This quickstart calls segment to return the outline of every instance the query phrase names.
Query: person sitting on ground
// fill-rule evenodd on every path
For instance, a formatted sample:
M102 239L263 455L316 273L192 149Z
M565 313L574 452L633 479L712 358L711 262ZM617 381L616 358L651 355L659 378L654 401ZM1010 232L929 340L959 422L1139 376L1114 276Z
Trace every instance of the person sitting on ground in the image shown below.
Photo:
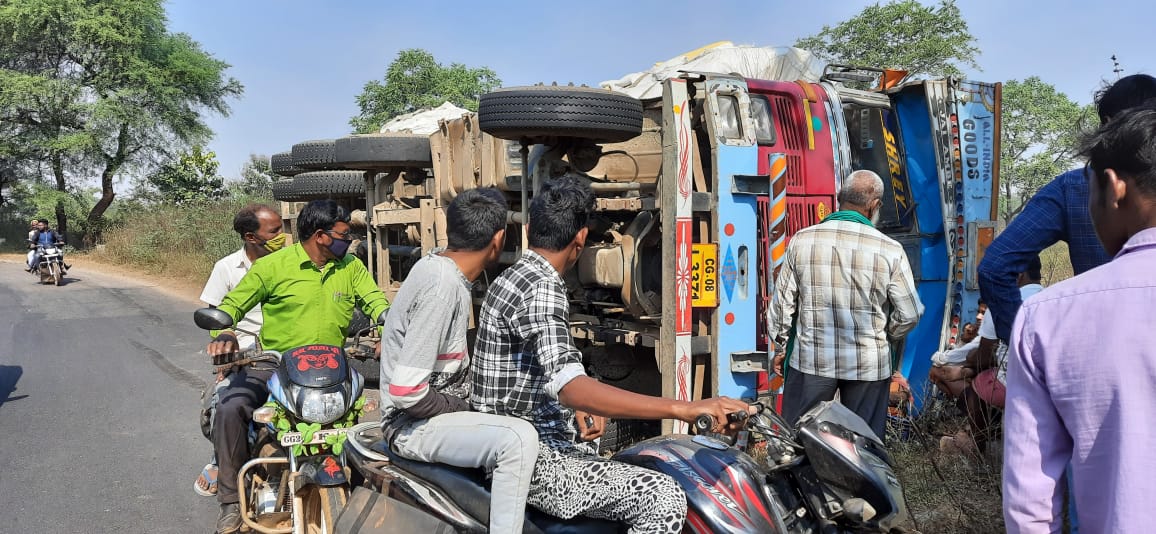
M1006 360L1008 345L997 339L996 323L989 308L982 322L979 332L979 348L970 355L964 365L968 374L975 377L967 381L967 386L959 394L960 407L968 414L970 435L963 432L941 439L941 448L946 450L954 448L963 451L977 450L981 452L985 451L992 419L989 408L993 407L1002 409L1005 403L1006 391ZM1028 265L1028 269L1017 276L1021 300L1025 300L1043 290L1042 281L1042 263L1037 255Z
M974 369L965 365L969 356L977 350L981 342L978 333L983 324L983 319L986 314L987 307L981 300L975 323L967 323L964 327L962 334L954 348L934 353L931 358L932 366L929 372L929 380L950 399L958 399L962 392L967 386L967 381L975 376Z

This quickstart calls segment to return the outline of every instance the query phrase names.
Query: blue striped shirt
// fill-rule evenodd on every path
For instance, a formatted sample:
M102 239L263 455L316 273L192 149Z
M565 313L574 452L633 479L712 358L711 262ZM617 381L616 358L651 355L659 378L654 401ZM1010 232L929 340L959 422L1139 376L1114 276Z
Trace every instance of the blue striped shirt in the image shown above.
M1016 313L1022 302L1016 281L1017 275L1026 270L1030 261L1045 249L1060 241L1068 243L1070 260L1076 275L1106 263L1111 259L1103 249L1093 228L1088 208L1088 183L1082 168L1072 170L1058 176L1038 191L1029 201L1022 211L988 248L978 269L979 284L982 298L987 304L995 323L997 337L1007 342Z

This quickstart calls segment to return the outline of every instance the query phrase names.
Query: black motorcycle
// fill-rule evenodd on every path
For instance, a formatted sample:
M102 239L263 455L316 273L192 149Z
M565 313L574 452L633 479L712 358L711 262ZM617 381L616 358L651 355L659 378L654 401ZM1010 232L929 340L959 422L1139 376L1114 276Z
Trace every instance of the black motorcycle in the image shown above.
M901 487L882 443L861 418L840 404L826 401L804 415L793 429L773 410L760 406L760 412L749 417L744 413L731 414L732 423L745 420L745 430L734 437L706 432L716 425L708 414L694 422L699 435L675 435L652 438L620 452L613 459L666 473L680 483L689 500L685 533L788 533L899 532L894 526L906 516ZM486 533L489 514L489 488L481 470L418 462L397 456L382 439L377 423L366 423L349 430L347 458L364 480L363 487L356 489L337 532L387 533L420 532ZM524 533L593 533L626 532L623 524L591 518L557 519L528 507Z
M238 471L241 517L246 528L266 534L329 534L335 532L336 520L345 506L349 493L349 472L344 455L346 432L364 412L376 409L363 395L364 381L358 372L350 368L343 348L322 344L297 347L281 353L261 350L259 344L256 349L235 354L214 363L219 366L269 366L275 370L268 382L271 400L253 413L254 424L250 433L250 449L258 453ZM220 309L205 308L195 311L194 319L198 327L208 330L220 330L232 327L232 317Z

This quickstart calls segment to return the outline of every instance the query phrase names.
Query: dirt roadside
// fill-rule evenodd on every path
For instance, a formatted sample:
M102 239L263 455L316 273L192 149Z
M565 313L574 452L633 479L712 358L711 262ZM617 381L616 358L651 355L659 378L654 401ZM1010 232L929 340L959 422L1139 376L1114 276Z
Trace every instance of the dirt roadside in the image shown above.
M127 280L150 286L167 295L194 303L200 303L199 297L205 281L171 277L149 272L123 265L104 262L97 260L93 256L81 253L73 253L65 258L72 267L69 273L80 277L86 272ZM12 268L23 268L26 260L26 255L17 253L0 253L0 264L11 264Z

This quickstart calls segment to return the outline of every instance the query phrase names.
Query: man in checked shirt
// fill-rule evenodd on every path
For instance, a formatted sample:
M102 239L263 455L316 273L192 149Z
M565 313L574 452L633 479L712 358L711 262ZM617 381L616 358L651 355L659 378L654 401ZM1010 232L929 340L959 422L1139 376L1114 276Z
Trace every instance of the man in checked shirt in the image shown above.
M862 170L851 173L839 192L840 211L831 214L820 223L797 232L789 244L768 315L776 352L774 366L781 375L789 333L795 328L795 342L783 394L783 415L789 423L822 401L832 400L838 390L841 402L865 420L881 440L884 434L890 378L894 370L889 342L901 339L916 325L923 311L903 246L874 228L882 203L883 182L875 172Z
M746 403L725 397L692 402L640 395L603 384L585 374L581 355L570 336L568 292L562 275L577 262L589 232L587 224L595 200L589 185L569 176L547 182L531 202L528 236L529 248L517 263L504 271L490 287L481 310L471 375L471 403L476 411L518 417L531 422L538 430L540 445L527 502L549 514L566 519L580 515L628 523L632 534L681 532L686 515L686 496L675 481L663 473L598 457L588 441L602 434L603 416L630 419L676 419L691 422L699 415L708 414L725 423L727 413L752 410Z

